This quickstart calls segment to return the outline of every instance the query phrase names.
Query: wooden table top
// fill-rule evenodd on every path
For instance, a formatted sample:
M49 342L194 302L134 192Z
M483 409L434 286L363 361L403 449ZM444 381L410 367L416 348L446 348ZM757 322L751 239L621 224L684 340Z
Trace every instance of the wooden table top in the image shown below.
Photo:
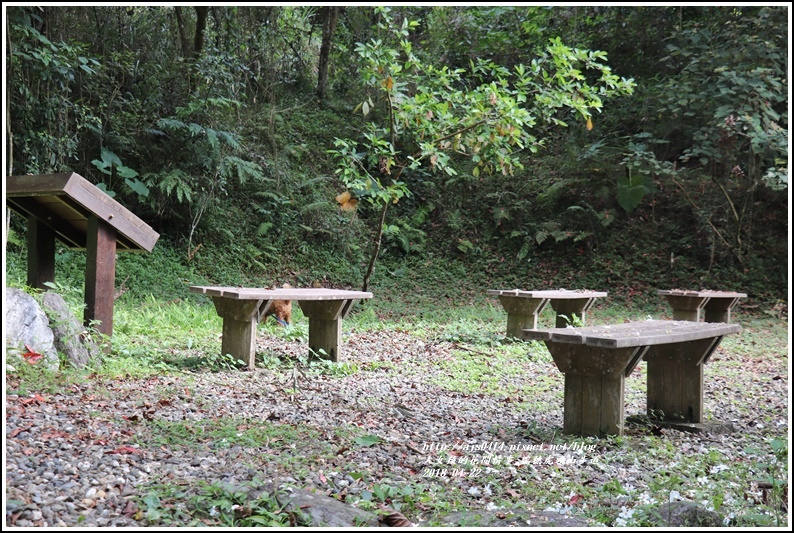
M242 300L285 300L306 301L371 299L374 295L369 292L320 288L280 288L276 289L206 286L191 286L190 291L211 296Z
M748 294L728 291L720 291L708 290L696 291L675 289L673 290L659 290L657 294L665 296L669 295L672 296L697 297L720 298L732 298L747 297Z
M742 328L736 324L662 320L649 320L645 321L574 328L557 328L542 330L523 330L522 335L525 340L538 340L614 348L645 346L683 342L727 335L740 332Z
M526 290L515 289L513 290L488 290L487 294L493 296L513 296L531 298L566 299L590 298L607 297L608 292L601 292L582 290L568 290L564 289L552 290L526 291Z

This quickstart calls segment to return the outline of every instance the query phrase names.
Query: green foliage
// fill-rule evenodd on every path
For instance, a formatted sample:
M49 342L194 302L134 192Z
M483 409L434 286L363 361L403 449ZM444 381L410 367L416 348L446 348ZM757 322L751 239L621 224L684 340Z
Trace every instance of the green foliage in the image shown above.
M770 449L762 450L751 446L743 451L754 459L751 469L756 477L756 485L763 485L765 491L769 491L764 500L764 512L749 515L746 518L750 525L779 527L786 523L786 518L780 513L786 501L788 488L788 465L789 461L788 448L788 442L783 438L773 438L768 443Z
M154 419L147 423L146 434L139 437L140 445L175 446L182 446L194 449L199 449L208 445L214 448L223 449L235 446L258 447L262 446L289 447L289 440L316 437L316 432L312 428L295 427L256 420L242 420L234 418L221 418L217 420L203 420L198 422L172 421ZM276 442L269 444L275 437L279 437Z
M481 172L511 174L522 165L512 152L526 148L533 152L542 141L530 132L538 120L562 126L568 125L558 111L569 108L586 120L591 119L592 110L601 111L604 97L631 93L635 83L615 76L603 62L606 58L605 52L574 49L566 46L558 39L552 40L543 55L531 61L529 66L517 65L513 72L490 61L473 62L467 78L463 69L437 68L422 61L414 52L409 36L418 23L404 18L400 26L392 20L389 9L378 9L382 21L379 26L389 33L392 41L375 39L366 44L359 44L357 52L365 63L362 76L370 94L359 106L365 116L373 115L364 134L364 151L358 154L355 141L338 139L332 152L340 163L337 173L348 187L362 196L382 202L399 200L407 191L405 184L396 180L405 170L415 171L423 164L452 176L457 174L449 155L454 153L468 156L474 164L472 172L475 177ZM585 73L599 73L595 85L587 83ZM383 102L373 103L373 94L383 97ZM391 177L385 186L381 180Z
M185 298L186 286L202 278L224 283L261 285L274 279L349 286L358 283L382 242L389 262L384 272L398 272L405 257L434 262L457 257L490 274L503 273L530 285L589 283L622 294L649 294L654 281L683 286L731 284L777 302L786 286L787 140L785 8L778 6L441 6L345 7L333 36L328 98L319 106L314 98L320 32L316 6L215 6L208 20L201 54L183 54L172 6L9 7L10 122L14 173L78 172L104 189L158 231L174 262L161 263L157 255L119 256L120 268L133 268L123 299L145 297L157 283L151 271L167 277L169 299ZM83 253L58 247L56 276L80 286L84 275ZM18 281L24 279L21 220L14 215L8 237L8 269ZM360 201L354 211L341 211L333 200L343 187ZM186 29L195 28L196 10L183 8ZM637 80L630 96L615 72ZM383 232L366 245L386 207ZM129 274L117 272L117 285Z
M480 173L510 175L524 166L517 154L525 149L535 153L544 140L532 132L537 123L567 126L564 110L580 116L592 129L592 111L601 111L604 98L633 92L634 82L614 75L605 63L606 53L569 48L559 38L551 40L544 54L530 62L529 66L517 65L513 71L485 59L472 64L468 75L465 70L434 66L414 53L410 34L420 23L405 18L397 24L388 8L375 8L380 18L379 27L387 36L357 44L357 52L364 64L361 74L368 95L356 109L371 117L361 140L337 139L329 152L336 158L338 176L352 194L383 207L370 268L364 282L365 287L380 246L387 206L410 194L411 190L403 178L422 171L457 177L453 156L464 156L472 162L471 175L476 178ZM588 82L586 75L595 77L595 83Z
M664 60L677 65L681 73L668 84L670 94L676 96L663 101L661 112L702 118L703 123L691 131L693 145L681 153L681 160L687 163L691 159L706 167L713 163L723 167L717 179L725 179L731 170L738 165L749 180L762 182L773 188L786 188L788 183L786 157L788 151L787 124L786 61L785 42L776 30L785 12L771 7L722 14L717 18L704 24L700 19L685 26L677 40L666 45L670 55ZM741 52L735 53L737 43Z
M149 189L141 181L137 179L138 173L134 170L123 165L121 161L116 154L105 148L101 148L101 160L93 160L92 164L103 173L112 177L117 175L123 179L126 185L141 197L145 198L149 193ZM106 184L102 183L98 186L112 196L116 194L112 190L108 190Z
M626 176L618 176L618 187L617 198L621 207L629 213L639 206L644 196L654 191L654 178L661 176L675 176L675 166L668 161L658 161L653 150L653 145L664 144L666 142L655 139L648 133L642 133L633 136L629 141L627 152L621 163L626 168Z
M44 364L31 364L18 356L11 356L7 354L5 359L7 380L6 393L24 396L34 393L57 393L63 391L65 387L83 382L91 371L77 370L68 365L63 365L62 368L54 369Z
M147 172L141 176L145 184L159 192L152 200L151 208L162 212L168 205L178 214L180 204L185 204L188 209L182 216L186 224L189 220L190 237L198 226L206 209L215 209L219 197L228 195L233 187L245 186L248 182L263 183L267 180L261 166L234 154L241 151L240 143L232 132L201 125L193 120L199 120L213 109L229 110L240 103L224 98L210 98L200 101L192 100L186 106L177 108L175 116L160 118L155 128L149 130L159 141L154 147L158 157L158 170ZM195 212L190 208L195 205Z
M236 358L230 354L223 354L216 352L201 359L200 365L216 372L221 372L239 370L245 366L244 362Z
M81 135L101 127L100 118L95 115L89 97L76 89L86 80L97 76L101 68L99 61L94 58L85 44L54 42L39 31L42 21L33 8L18 7L9 11L10 66L11 82L15 90L8 92L12 100L9 106L17 158L13 163L12 174L44 174L69 171L80 154Z
M652 111L655 119L643 126L643 133L633 136L623 163L627 169L626 177L620 177L618 193L621 205L628 211L636 208L657 182L675 188L694 214L701 232L712 242L712 261L728 259L743 263L753 254L756 240L751 237L759 212L759 206L783 199L773 191L787 190L788 119L785 42L777 29L784 22L785 12L773 6L730 10L703 8L691 11L665 45L667 56L659 59L663 74L658 83L651 84L640 94Z
M149 525L184 526L204 526L211 524L221 527L275 527L306 526L310 525L310 519L300 511L287 511L274 495L264 492L256 496L251 495L251 491L256 488L252 482L249 486L237 487L221 482L209 483L203 482L195 487L187 489L169 485L153 486L148 493L139 499L139 507ZM176 505L172 505L176 501L180 502Z
M383 441L376 435L364 435L354 439L354 443L360 446L366 447L370 447Z

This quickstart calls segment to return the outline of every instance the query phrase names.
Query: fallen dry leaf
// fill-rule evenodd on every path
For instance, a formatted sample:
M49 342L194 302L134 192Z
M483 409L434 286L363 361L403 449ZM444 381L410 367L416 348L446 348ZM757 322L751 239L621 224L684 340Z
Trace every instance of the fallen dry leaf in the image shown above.
M142 452L139 450L130 446L123 446L111 451L106 451L105 454L133 454L142 455Z
M29 364L34 364L44 357L39 353L34 350L27 344L24 345L27 351L22 353L22 355Z
M393 509L385 507L381 509L387 514L381 515L380 521L390 527L412 527L413 523L409 520L401 513Z

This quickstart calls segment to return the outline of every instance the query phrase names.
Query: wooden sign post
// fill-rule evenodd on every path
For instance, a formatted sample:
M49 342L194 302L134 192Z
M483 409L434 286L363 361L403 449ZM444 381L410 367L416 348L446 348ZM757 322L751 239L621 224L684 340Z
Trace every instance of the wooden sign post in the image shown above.
M46 282L55 282L55 239L73 249L86 251L85 304L84 322L86 326L95 323L98 331L108 336L112 336L116 255L117 251L151 251L159 237L149 226L103 191L75 173L44 175L12 176L6 177L6 203L13 210L27 219L27 237L28 255L27 284L34 288L47 290Z

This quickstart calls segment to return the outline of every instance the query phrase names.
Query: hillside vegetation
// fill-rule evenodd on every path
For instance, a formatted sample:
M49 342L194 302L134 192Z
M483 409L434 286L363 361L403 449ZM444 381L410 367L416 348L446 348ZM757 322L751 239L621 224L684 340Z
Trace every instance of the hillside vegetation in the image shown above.
M116 284L125 284L127 298L187 298L186 286L195 283L326 285L386 290L420 286L422 292L448 292L446 281L474 296L489 288L584 288L607 291L618 301L653 300L657 289L678 288L734 290L749 293L748 308L770 309L787 298L788 206L786 7L345 7L15 7L8 7L9 166L11 175L76 172L107 191L162 235L152 255L120 257ZM24 284L25 220L13 214L7 227L6 268L9 284ZM59 248L56 275L65 285L81 285L83 254Z
M682 508L698 525L789 527L789 365L788 6L408 6L387 8L326 6L6 6L7 175L78 172L161 234L152 253L118 253L112 339L103 338L90 323L83 336L105 343L103 355L82 368L36 364L35 352L6 356L6 523L16 527L195 526L297 526L310 522L267 491L274 486L312 492L351 512L366 511L393 525L522 525L545 516L596 526L661 526ZM563 434L566 381L543 343L505 338L506 313L487 289L607 291L587 313L588 326L673 318L659 289L711 289L746 293L731 317L743 329L713 346L703 380L704 421L733 431L711 435L664 428L647 416L647 364L642 360L625 380L625 415L641 415L618 436L581 437ZM253 369L221 351L223 324L209 298L190 292L190 285L275 286L367 289L374 294L342 321L341 361L310 360L308 321L297 304L289 327L268 320L258 323ZM82 317L86 253L57 244L54 289ZM26 219L11 212L4 226L5 286L24 287L27 279ZM548 308L539 317L544 327L554 321ZM506 445L493 454L478 445Z

